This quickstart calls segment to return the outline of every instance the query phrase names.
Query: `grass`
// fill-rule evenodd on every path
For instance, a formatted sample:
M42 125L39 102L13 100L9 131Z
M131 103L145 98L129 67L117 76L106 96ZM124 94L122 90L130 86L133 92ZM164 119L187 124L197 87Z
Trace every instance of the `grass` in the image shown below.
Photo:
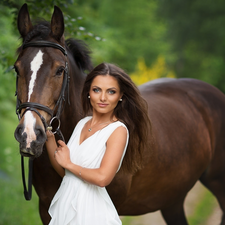
M125 216L127 217L123 217L122 220L122 224L125 225L130 225L131 223L134 219L134 218L130 216Z
M188 221L190 225L205 225L207 220L213 211L214 208L216 204L216 199L214 195L211 192L206 189L205 192L205 193L198 203L196 207L193 215L188 218Z

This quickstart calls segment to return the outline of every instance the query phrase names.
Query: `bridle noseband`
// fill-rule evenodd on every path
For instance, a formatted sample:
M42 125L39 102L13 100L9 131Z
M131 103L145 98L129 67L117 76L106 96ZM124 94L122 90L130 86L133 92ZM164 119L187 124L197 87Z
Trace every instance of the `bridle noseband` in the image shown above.
M63 135L60 129L60 117L64 107L65 99L65 93L67 88L68 102L70 105L69 98L69 84L70 78L68 72L68 62L66 62L65 65L63 82L60 95L53 110L46 106L38 103L30 102L21 103L18 97L18 78L17 76L16 85L16 94L17 98L16 113L18 117L19 121L27 111L34 111L40 118L44 126L46 131L53 128L51 128L52 123L54 120L58 120L58 126L55 131L53 131L54 135L56 133L58 134L60 139L61 139L65 142ZM33 162L33 158L29 157L29 166L28 191L27 189L25 179L24 162L24 158L22 155L21 158L22 178L24 190L24 195L26 200L30 200L32 195L32 180ZM32 42L26 43L22 45L22 49L24 49L30 47L51 47L60 50L66 57L67 55L67 51L60 45L56 43L47 41L34 41L36 42ZM51 117L51 119L49 125L47 123L45 119L40 113L37 109L47 112ZM26 109L25 110L21 116L21 111L24 107ZM57 111L54 117L54 114L57 109Z

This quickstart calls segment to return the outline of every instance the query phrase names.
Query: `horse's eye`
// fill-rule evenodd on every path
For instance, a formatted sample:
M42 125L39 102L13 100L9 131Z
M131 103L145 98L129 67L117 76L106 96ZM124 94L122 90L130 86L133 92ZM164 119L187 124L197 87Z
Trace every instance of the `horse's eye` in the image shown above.
M65 69L63 68L65 67L61 67L57 70L56 75L57 76L61 76Z

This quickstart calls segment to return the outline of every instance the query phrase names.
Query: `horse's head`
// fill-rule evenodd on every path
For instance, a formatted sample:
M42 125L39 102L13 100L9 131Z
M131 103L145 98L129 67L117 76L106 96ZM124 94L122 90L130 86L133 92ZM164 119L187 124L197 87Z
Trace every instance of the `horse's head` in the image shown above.
M64 21L62 12L59 8L55 6L50 25L45 21L35 26L32 25L26 3L24 4L20 10L18 17L18 29L23 40L22 46L18 49L19 55L17 60L15 63L15 69L17 73L17 110L20 120L19 124L15 131L15 138L20 144L20 153L25 156L38 157L42 153L42 149L47 137L46 134L47 125L55 112L61 112L61 104L64 97L64 93L67 83L65 80L67 68L67 58L65 49L64 30Z

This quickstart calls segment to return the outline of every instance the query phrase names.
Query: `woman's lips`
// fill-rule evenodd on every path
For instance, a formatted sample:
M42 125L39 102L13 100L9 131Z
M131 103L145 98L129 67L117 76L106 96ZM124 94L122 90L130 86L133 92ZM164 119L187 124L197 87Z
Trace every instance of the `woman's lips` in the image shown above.
M98 106L101 107L105 107L109 104L98 103Z

